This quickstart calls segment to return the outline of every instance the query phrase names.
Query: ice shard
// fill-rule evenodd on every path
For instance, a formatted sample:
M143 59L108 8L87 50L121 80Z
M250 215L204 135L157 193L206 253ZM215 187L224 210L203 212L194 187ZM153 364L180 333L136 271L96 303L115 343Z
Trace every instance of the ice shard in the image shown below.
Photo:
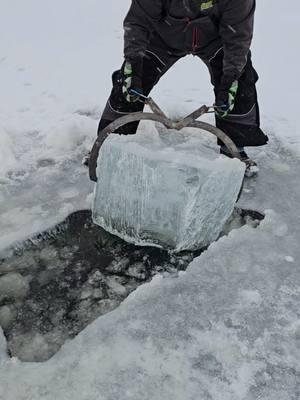
M98 181L96 185L93 209L93 221L106 230L132 243L139 245L153 245L177 251L203 248L218 238L224 224L232 212L243 180L245 166L237 159L232 160L218 154L203 142L203 135L193 129L188 129L184 132L169 131L159 134L153 125L148 122L140 130L138 134L130 136L110 135L104 143L99 154L97 171Z

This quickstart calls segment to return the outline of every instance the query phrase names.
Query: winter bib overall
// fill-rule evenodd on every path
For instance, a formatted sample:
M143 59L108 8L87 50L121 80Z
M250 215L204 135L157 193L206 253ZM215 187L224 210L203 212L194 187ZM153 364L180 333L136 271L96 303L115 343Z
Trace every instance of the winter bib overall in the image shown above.
M255 6L255 0L133 0L124 22L125 33L124 42L124 50L125 60L132 60L140 69L139 73L141 78L144 95L148 95L156 83L177 60L189 54L199 57L208 67L216 94L224 78L233 81L238 80L238 88L234 108L230 114L223 118L216 116L216 126L225 132L235 143L239 147L264 145L269 140L260 128L259 110L255 85L258 79L258 75L252 66L250 48L253 32L253 25ZM99 124L98 134L110 123L126 113L142 111L143 103L139 102L129 103L124 97L122 92L123 68L113 73L113 88ZM121 134L135 134L139 122L125 125L117 131Z

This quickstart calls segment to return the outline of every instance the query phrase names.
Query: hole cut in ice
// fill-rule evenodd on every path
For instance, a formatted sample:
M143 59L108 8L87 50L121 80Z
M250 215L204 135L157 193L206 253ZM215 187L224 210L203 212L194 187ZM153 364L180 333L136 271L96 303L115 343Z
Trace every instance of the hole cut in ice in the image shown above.
M185 270L195 256L199 256L204 249L193 252L183 252L175 255L158 248L150 247L138 247L127 243L121 239L106 232L98 226L93 224L90 211L85 210L71 214L66 220L55 227L4 251L0 257L0 324L6 337L9 355L17 357L23 361L45 361L57 352L65 341L72 338L98 317L115 309L133 291L142 284L150 280L154 275L159 274L176 277L179 271ZM227 234L233 229L239 228L247 223L256 227L265 216L255 211L235 208L234 212L223 230L222 235Z

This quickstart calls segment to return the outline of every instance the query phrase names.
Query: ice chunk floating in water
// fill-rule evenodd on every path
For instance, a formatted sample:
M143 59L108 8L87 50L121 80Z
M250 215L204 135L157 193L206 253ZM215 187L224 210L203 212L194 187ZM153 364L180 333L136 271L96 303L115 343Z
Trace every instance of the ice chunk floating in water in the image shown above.
M155 245L177 251L198 249L207 246L218 237L224 224L232 212L241 186L244 174L244 165L238 160L232 160L219 155L204 146L200 133L191 129L187 132L168 131L168 135L159 136L157 132L144 132L131 136L110 135L104 143L100 151L97 171L98 181L96 185L93 212L94 222L110 232L130 242L141 245Z
M8 358L6 350L6 342L1 326L0 329L0 362L7 358Z

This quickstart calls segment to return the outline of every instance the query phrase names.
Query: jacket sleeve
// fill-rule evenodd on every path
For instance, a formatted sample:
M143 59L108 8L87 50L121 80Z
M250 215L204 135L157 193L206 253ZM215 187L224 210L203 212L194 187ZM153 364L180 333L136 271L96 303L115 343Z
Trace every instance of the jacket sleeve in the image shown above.
M163 17L163 0L132 0L131 6L127 15L124 21L124 55L126 60L134 60L138 57L143 57L154 25L156 23Z
M255 0L228 0L224 2L220 23L220 34L222 41L224 50L223 73L225 79L233 81L239 78L243 70L246 63L253 35L254 16L255 8Z

